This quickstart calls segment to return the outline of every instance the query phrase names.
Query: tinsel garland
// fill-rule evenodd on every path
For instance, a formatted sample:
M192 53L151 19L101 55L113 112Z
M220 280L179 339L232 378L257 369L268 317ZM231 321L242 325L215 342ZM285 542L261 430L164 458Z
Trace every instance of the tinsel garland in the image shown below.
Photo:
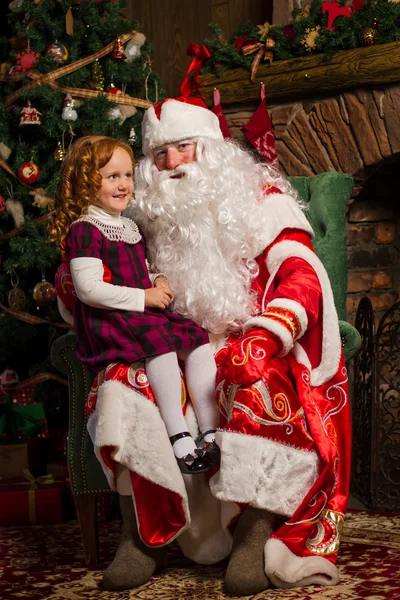
M377 34L375 44L395 42L400 40L400 2L380 0L365 0L363 6L349 16L339 16L334 21L335 30L327 30L329 12L322 13L323 0L314 0L304 9L294 9L290 23L284 26L269 25L267 36L274 40L273 61L286 60L308 55L315 52L323 53L328 61L337 51L356 48L362 46L362 31L376 23ZM237 43L238 38L242 41L264 43L266 36L266 24L258 26L249 21L239 25L226 44L221 37L222 30L216 25L209 25L215 38L203 40L212 56L204 64L202 73L214 73L221 76L227 69L243 67L250 71L254 56L243 54L242 45ZM339 6L351 5L351 0L336 0Z

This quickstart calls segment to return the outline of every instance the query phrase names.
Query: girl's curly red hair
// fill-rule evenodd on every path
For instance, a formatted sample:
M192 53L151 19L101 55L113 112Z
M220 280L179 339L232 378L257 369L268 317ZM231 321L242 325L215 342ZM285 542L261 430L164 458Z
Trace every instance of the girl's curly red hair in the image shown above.
M102 180L99 170L109 162L114 152L118 147L124 150L129 154L134 164L134 155L131 147L125 142L105 136L85 136L76 141L71 148L63 162L60 172L60 180L55 197L56 205L56 214L49 228L49 240L55 243L63 254L63 243L68 234L71 224L81 216L84 211L91 205L101 186Z

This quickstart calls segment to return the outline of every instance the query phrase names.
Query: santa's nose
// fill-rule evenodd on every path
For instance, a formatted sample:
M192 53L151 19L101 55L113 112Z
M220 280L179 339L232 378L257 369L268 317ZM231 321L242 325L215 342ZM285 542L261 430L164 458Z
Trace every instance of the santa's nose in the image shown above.
M182 158L176 148L169 148L167 149L166 160L166 168L170 170L174 169L181 164L182 164Z

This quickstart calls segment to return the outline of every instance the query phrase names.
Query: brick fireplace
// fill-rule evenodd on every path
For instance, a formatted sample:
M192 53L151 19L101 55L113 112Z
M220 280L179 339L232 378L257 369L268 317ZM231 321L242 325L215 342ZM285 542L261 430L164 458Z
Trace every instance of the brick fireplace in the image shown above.
M269 110L274 130L281 169L287 175L311 176L326 171L342 171L352 175L355 181L353 193L348 207L346 232L348 249L348 295L347 304L348 320L354 324L357 306L361 297L367 294L372 302L377 323L385 312L399 299L400 283L400 236L399 232L400 208L398 200L397 174L400 169L400 85L390 84L375 88L355 89L327 96L315 96L289 103L269 103ZM245 142L241 127L246 124L258 106L258 102L224 106L225 115L234 138Z

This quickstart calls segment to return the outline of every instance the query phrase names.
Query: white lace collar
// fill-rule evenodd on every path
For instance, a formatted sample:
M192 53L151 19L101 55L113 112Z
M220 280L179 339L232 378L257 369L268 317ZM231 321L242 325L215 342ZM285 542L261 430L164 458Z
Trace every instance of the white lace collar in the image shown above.
M129 244L137 244L142 238L137 225L134 221L126 217L123 217L119 214L112 215L99 207L91 205L88 209L86 214L82 215L75 223L82 222L88 222L95 226L109 241L113 241L115 242L122 241Z

